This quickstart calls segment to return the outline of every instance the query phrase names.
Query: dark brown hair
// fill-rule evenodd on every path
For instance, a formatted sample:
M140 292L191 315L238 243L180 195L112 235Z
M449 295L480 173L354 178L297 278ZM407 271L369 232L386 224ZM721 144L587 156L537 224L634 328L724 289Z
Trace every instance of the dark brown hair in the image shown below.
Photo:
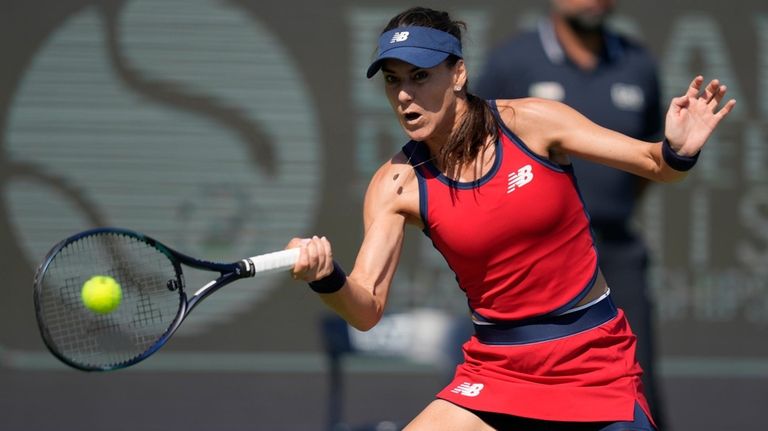
M460 167L474 161L480 151L485 145L489 136L495 141L498 137L498 130L494 116L486 102L473 94L466 92L468 108L458 127L451 135L447 144L441 150L440 154L436 155L445 172L454 177L458 172ZM466 23L452 20L447 12L421 7L415 7L404 11L392 18L382 33L399 27L414 26L429 27L449 33L461 41L462 37L462 31L466 29ZM458 57L451 55L446 61L447 65L452 67L458 62Z

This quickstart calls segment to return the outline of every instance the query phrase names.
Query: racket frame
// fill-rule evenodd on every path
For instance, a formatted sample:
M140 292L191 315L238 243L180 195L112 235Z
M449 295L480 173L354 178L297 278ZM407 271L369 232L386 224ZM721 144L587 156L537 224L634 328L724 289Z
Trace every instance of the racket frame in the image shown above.
M219 263L195 258L172 249L154 238L135 231L116 227L101 227L84 231L71 236L59 242L48 252L35 273L34 282L34 302L37 322L44 342L49 351L62 362L74 368L85 371L107 371L125 368L142 361L157 351L170 339L193 308L206 298L221 288L239 279L252 277L261 273L275 272L291 267L298 257L299 249L284 250L251 257L232 263ZM41 317L41 306L38 294L41 290L40 285L49 266L57 254L68 245L89 236L95 236L101 234L114 234L132 237L153 247L168 257L174 268L177 286L171 290L179 289L179 308L174 319L163 334L144 352L128 360L109 366L89 366L72 360L64 355L55 347L49 330ZM189 298L186 293L182 265L197 269L218 272L219 276L199 289ZM275 257L281 262L277 264L271 263ZM263 261L267 261L267 269L264 269Z

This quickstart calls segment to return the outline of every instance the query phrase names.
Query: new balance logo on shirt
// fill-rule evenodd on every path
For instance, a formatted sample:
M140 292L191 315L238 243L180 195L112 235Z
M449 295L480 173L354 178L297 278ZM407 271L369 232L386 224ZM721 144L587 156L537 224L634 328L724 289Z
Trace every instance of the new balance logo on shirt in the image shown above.
M511 193L517 189L531 182L534 176L532 172L532 167L530 164L522 167L515 172L509 173L508 178L508 186L507 193Z
M395 33L390 41L390 44L398 42L402 42L408 39L409 33L408 31L405 31L401 32L397 32Z
M469 397L475 397L479 395L484 386L483 384L479 383L472 384L468 382L464 382L454 388L451 392L454 393Z

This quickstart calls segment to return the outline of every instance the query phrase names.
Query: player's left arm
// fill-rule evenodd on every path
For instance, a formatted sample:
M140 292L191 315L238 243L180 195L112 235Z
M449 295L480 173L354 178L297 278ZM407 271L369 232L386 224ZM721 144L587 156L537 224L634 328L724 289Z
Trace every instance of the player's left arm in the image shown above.
M533 136L534 151L554 159L559 154L572 155L617 168L656 181L672 182L682 179L687 174L668 166L662 154L662 142L651 143L632 138L597 125L573 109L563 104L539 100L533 100L515 107L515 122L525 135ZM703 77L699 76L694 79L685 94L672 100L666 116L665 135L673 152L682 157L693 157L699 152L716 127L735 106L735 100L730 100L720 107L727 89L716 80L712 80L702 92Z

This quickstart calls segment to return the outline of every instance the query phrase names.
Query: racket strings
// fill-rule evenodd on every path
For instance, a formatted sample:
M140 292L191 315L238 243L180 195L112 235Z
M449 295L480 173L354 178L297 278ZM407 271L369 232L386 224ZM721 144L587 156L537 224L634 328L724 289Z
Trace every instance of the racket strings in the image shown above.
M42 278L36 285L40 320L47 331L46 341L52 349L80 366L107 369L126 364L146 353L174 324L182 303L181 292L167 289L168 282L179 278L173 263L164 253L138 238L116 233L101 233L80 238L62 248L51 260ZM83 302L81 295L82 285L94 275L109 275L121 285L122 299L119 306L112 312L101 314L88 309Z

